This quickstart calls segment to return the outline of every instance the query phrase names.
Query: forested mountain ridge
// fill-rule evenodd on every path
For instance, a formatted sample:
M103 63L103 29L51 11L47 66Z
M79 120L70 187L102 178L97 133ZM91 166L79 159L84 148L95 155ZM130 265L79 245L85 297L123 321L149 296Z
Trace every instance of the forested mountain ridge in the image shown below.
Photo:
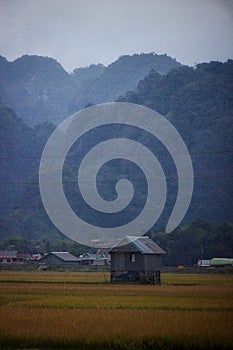
M0 105L0 178L0 196L1 200L0 211L0 215L2 216L12 211L18 200L24 194L35 175L38 177L38 169L41 156L45 143L55 127L51 124L46 122L32 128L28 126L10 109L1 104Z
M144 79L140 81L136 90L127 92L126 97L121 97L117 100L136 103L144 105L156 110L160 113L164 115L168 113L176 113L176 118L186 113L189 120L204 114L207 116L215 118L232 113L232 102L233 92L231 88L233 79L232 75L233 67L233 60L229 60L225 63L217 62L203 63L193 67L184 66L173 70L164 76L160 75L156 71L152 70Z
M99 78L104 72L106 68L105 66L101 64L97 64L97 65L92 64L88 67L80 68L75 68L73 72L71 74L72 76L75 80L79 89L84 84L89 84L93 81Z
M129 56L123 56L107 67L100 64L82 68L75 69L73 73L66 72L60 64L55 59L41 56L35 56L25 55L12 62L8 62L5 58L0 56L0 101L6 106L12 108L25 123L31 126L47 121L57 124L63 120L72 113L85 107L86 104L113 101L120 95L124 94L129 90L136 88L139 81L149 72L151 68L157 69L159 72L166 73L180 64L170 57L165 55L144 54Z
M0 159L0 196L1 200L0 213L2 215L12 210L12 205L18 196L24 192L24 185L19 184L28 180L32 173L36 171L35 157L37 152L34 144L35 134L31 128L25 125L19 117L17 117L13 111L0 104L0 148L1 152Z
M64 119L65 116L68 116L68 106L70 99L74 92L76 87L75 81L73 81L69 75L55 59L39 56L33 56L25 55L12 62L8 62L2 58L0 62L0 94L1 102L13 109L28 125L34 125L45 121L58 122Z
M167 117L179 131L187 146L192 159L194 170L194 191L192 201L188 212L181 227L171 234L159 233L154 233L164 228L165 219L161 220L157 227L152 228L149 233L163 248L169 252L168 264L192 264L197 257L214 257L218 253L229 257L233 251L228 248L232 241L232 224L219 224L224 221L233 222L233 203L232 196L233 190L232 175L233 143L232 139L233 131L233 60L224 63L214 62L201 64L194 68L186 67L180 67L163 76L152 70L145 78L139 82L137 90L129 92L118 100L142 104L154 109ZM53 241L62 237L58 230L53 226L44 210L40 197L38 181L38 170L40 158L45 143L55 127L47 122L33 128L28 126L9 109L1 105L0 112L0 143L1 155L0 160L1 210L0 231L2 239L12 236L23 237L35 242L40 240ZM164 166L171 172L170 177L176 179L174 168L167 166L167 159ZM112 177L116 176L117 166L108 166ZM204 218L212 223L208 224L197 221L196 218ZM196 220L194 225L188 225L192 220ZM143 139L143 135L138 138L139 143ZM72 180L77 178L76 171ZM89 139L93 139L93 135L89 135ZM174 179L174 187L178 182ZM91 220L96 220L94 215Z
M186 217L194 218L201 217L215 222L223 220L233 221L233 201L232 197L233 189L232 177L233 143L232 137L233 133L233 59L223 63L219 62L203 63L194 68L184 66L172 71L165 76L161 76L157 72L153 71L139 83L137 90L128 92L125 97L120 97L118 101L135 103L144 105L156 110L167 117L179 131L185 142L191 155L194 169L194 190L192 202Z
M78 91L77 97L72 101L71 108L72 111L78 110L85 107L88 104L95 104L114 101L121 95L132 89L135 89L139 81L144 78L146 74L148 74L151 69L153 69L160 74L166 74L173 69L182 66L176 60L166 55L159 55L152 53L148 54L135 54L131 56L122 56L116 61L111 64L95 79L85 82Z

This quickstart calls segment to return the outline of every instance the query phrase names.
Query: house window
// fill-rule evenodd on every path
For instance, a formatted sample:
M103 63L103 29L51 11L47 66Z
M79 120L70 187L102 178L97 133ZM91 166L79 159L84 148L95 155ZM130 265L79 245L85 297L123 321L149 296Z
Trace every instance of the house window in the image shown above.
M135 253L130 253L130 262L135 262L136 258Z

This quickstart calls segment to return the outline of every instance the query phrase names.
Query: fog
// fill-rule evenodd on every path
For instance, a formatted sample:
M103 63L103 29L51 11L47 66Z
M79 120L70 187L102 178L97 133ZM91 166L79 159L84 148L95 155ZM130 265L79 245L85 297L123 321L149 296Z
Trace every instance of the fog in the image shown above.
M9 60L13 60L24 54L34 54L53 57L59 61L67 71L72 71L75 67L86 66L92 63L102 63L106 65L117 59L120 55L147 52L166 53L184 64L193 65L201 62L215 60L225 61L233 56L233 47L232 43L233 31L233 2L226 0L119 0L39 0L35 1L25 0L0 0L0 54Z

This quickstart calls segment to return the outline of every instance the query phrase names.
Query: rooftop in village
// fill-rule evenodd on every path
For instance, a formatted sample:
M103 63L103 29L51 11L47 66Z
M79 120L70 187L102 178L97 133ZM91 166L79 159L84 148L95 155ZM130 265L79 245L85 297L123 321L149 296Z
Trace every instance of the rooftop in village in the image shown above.
M118 250L118 248L122 251L124 251L124 246L127 251L127 245L129 245L129 244L139 251L143 254L158 254L163 255L167 253L161 248L151 239L147 236L142 236L138 237L132 236L127 236L124 238L119 242L111 248L110 247L109 253L113 252Z

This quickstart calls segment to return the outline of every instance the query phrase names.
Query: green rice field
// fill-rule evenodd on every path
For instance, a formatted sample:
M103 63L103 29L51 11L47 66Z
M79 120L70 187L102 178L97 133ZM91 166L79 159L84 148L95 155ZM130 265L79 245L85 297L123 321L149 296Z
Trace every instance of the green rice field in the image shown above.
M157 286L151 285L123 284L110 284L108 272L26 272L0 271L0 349L87 349L166 349L233 349L233 275L217 274L198 274L166 273L162 274L162 284Z

